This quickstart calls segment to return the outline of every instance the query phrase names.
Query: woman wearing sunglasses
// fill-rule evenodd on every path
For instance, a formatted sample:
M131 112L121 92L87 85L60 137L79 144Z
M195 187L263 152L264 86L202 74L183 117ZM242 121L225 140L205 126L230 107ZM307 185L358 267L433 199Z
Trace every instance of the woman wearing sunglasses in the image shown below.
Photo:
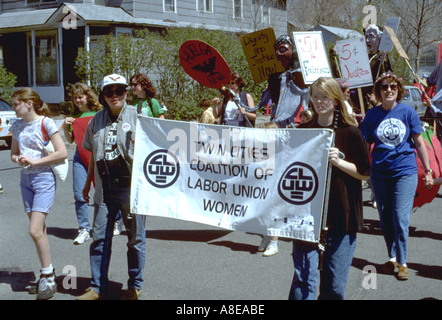
M116 74L104 77L100 95L100 102L104 108L95 115L89 123L82 145L87 150L91 151L87 180L83 192L84 199L89 202L89 192L93 175L95 179L94 210L94 219L92 231L93 242L90 247L90 257L92 276L91 286L86 291L78 300L96 300L105 297L108 292L108 272L111 254L113 229L116 216L120 211L128 236L128 246L127 258L129 279L127 284L128 288L123 294L122 299L126 300L138 299L143 281L143 273L145 261L145 216L130 214L130 188L137 114L136 108L126 103L128 85L125 78Z
M428 156L421 133L423 129L420 124L420 120L415 110L407 105L400 103L404 93L403 81L390 71L381 75L375 82L374 93L378 101L383 103L369 110L361 124L361 132L369 144L373 143L371 170L371 180L377 203L381 226L390 260L386 262L384 266L385 272L396 274L398 280L407 280L410 275L406 264L407 256L409 219L417 186L417 166L415 154L415 149L425 168L425 188L431 188L433 184L432 171L430 167Z
M241 91L246 86L243 80L237 72L231 73L231 79L227 86L227 90L220 90L223 95L222 99L215 98L211 101L214 105L213 111L215 118L219 118L219 124L245 127L249 126L249 124L253 126L257 116L255 112L249 112L243 107L239 107L234 101L233 92L245 106L252 108L254 107L254 102L252 96L248 93Z

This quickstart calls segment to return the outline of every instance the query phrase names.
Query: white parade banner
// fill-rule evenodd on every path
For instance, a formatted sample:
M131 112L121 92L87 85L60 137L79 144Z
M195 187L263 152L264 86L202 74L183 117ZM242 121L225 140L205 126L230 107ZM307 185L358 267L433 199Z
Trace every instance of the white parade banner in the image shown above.
M331 145L334 133L328 129L261 129L211 125L151 118L140 115L137 121L131 191L131 211L136 214L140 214L165 217L201 223L226 229L305 240L311 242L319 242L327 175L328 151Z
M320 77L332 77L328 59L326 53L321 31L311 31L307 32L293 32L293 36L301 67L305 83L310 84L317 80Z
M359 88L373 85L373 81L371 73L371 69L366 44L364 38L360 38L356 39L349 39L341 40L336 42L336 51L339 57L339 61L340 65L342 78L349 82L350 88Z

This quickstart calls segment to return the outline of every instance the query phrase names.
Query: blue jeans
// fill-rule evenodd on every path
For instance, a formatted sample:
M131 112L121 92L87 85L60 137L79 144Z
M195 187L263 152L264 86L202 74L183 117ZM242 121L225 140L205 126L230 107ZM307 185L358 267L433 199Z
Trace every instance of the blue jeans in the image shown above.
M73 188L77 220L79 225L79 229L85 229L89 231L91 228L89 202L88 204L83 198L82 191L84 187L87 175L87 168L83 163L79 154L78 150L77 148L73 158Z
M323 258L322 270L318 271L319 256L318 245L315 243L310 243L297 240L293 241L293 259L295 271L289 296L291 300L315 300L319 280L320 278L320 287L318 299L325 300L343 300L345 296L345 291L348 278L348 275L356 246L356 234L329 234L327 237L327 243Z
M414 198L417 186L417 174L403 176L392 178L383 179L375 178L371 178L372 184L376 199L380 218L380 223L387 248L389 257L392 258L396 257L396 261L401 265L405 264L407 259L409 228L409 220L411 211L413 206Z
M100 205L94 205L94 221L92 233L93 239L90 248L90 256L92 276L91 286L95 291L106 294L108 289L108 273L111 255L113 231L116 215L121 211L125 227L128 235L127 254L128 271L129 279L127 285L136 289L140 289L144 281L143 276L145 261L145 216L136 214L130 215L130 188L126 188L110 187L112 189L104 188L105 198L104 202Z

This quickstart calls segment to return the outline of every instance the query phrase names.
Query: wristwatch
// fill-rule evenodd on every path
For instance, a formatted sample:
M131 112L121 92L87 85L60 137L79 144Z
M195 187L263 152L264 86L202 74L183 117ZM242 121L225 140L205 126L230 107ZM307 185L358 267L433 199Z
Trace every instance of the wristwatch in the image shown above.
M431 169L425 169L425 173L431 173L431 175L434 171L430 168Z

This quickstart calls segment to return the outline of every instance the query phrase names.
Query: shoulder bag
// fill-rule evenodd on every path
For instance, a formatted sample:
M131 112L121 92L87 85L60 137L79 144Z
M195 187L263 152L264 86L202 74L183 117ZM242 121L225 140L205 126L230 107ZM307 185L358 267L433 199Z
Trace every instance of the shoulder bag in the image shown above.
M69 166L68 160L67 158L57 163L51 163L50 166L56 177L63 182L66 180L68 172ZM54 148L51 141L47 139L48 135L44 126L43 120L46 118L43 118L41 124L41 130L43 138L44 144L44 151L46 155L48 155L54 152Z

